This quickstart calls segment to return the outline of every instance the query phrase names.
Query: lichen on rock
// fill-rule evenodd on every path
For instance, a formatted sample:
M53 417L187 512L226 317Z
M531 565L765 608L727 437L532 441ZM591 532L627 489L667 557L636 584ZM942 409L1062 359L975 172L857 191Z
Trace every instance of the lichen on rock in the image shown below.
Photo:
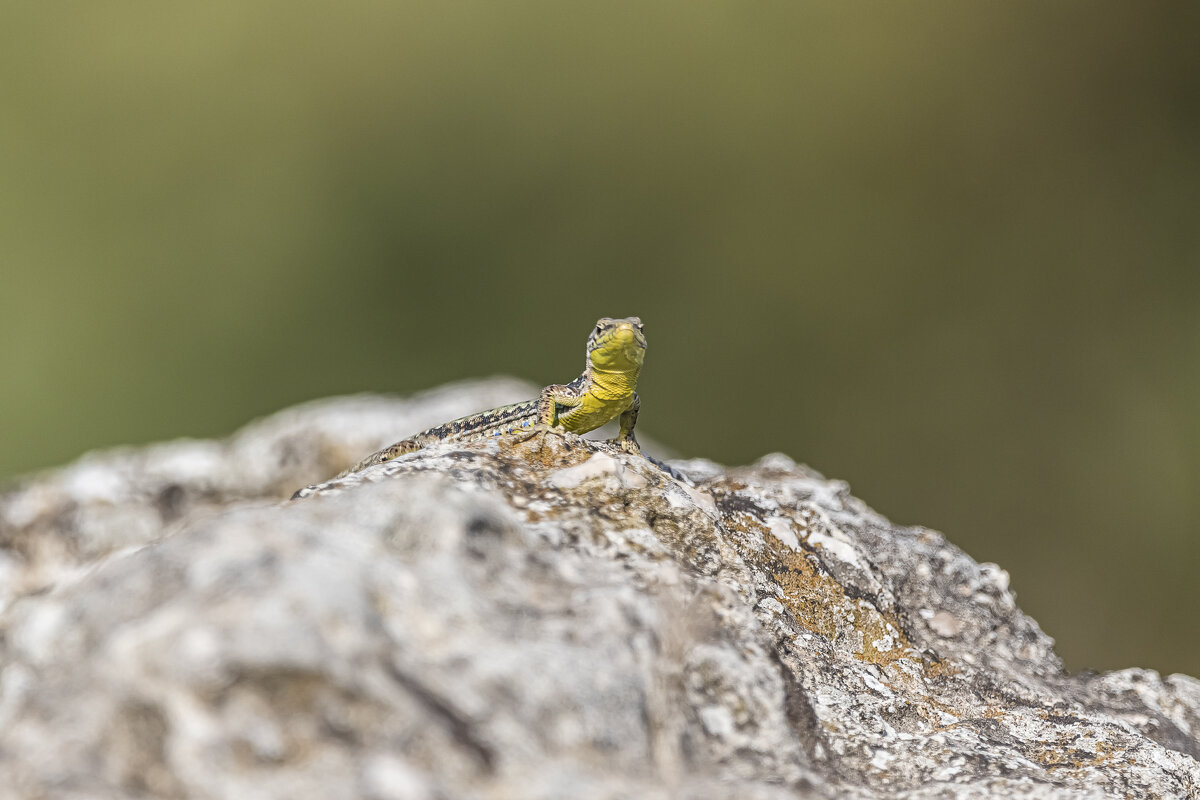
M935 531L893 525L850 494L849 488L775 453L735 470L700 460L673 463L692 479L682 482L605 442L556 435L432 447L281 499L382 444L439 420L520 397L519 384L482 382L407 401L350 397L284 411L222 442L183 442L102 454L25 481L0 496L0 797L737 798L1189 798L1200 784L1200 680L1133 669L1101 675L1066 675L1048 637L1017 606L1003 569L975 562Z

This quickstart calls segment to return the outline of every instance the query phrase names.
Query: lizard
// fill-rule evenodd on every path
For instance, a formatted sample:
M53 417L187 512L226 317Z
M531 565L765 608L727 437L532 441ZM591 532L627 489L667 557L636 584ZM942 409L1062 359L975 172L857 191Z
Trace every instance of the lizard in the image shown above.
M379 450L338 475L339 478L440 442L469 442L512 434L528 438L543 432L587 433L619 417L619 432L615 441L624 452L643 455L633 434L640 407L640 399L635 389L643 363L647 344L642 321L637 317L618 319L605 317L599 320L588 337L584 372L567 384L552 384L542 389L537 398L476 413L428 429ZM656 459L643 456L678 480L680 473Z

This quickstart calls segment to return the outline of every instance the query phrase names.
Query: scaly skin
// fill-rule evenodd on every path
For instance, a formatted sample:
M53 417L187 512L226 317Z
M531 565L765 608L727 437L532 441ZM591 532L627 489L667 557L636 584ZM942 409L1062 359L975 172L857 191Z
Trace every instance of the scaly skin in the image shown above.
M578 434L589 432L619 416L620 431L616 440L625 452L641 453L633 434L640 402L635 389L646 351L646 341L639 317L621 319L600 318L588 339L586 364L583 374L569 383L544 387L537 399L492 409L445 423L398 442L367 457L338 477L390 460L437 442L466 442L512 434L528 437L543 431L567 431Z

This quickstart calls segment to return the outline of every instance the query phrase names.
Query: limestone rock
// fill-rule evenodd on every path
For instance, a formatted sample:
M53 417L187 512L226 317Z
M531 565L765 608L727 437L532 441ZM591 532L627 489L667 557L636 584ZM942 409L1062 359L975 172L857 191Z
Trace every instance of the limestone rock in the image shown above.
M569 436L434 447L306 490L296 501L280 502L294 489L431 423L531 394L525 385L491 382L447 389L410 402L355 397L288 409L222 442L175 443L99 455L29 480L0 496L0 798L763 798L1190 798L1200 785L1200 680L1139 670L1066 676L1047 636L1017 606L1003 569L975 562L932 530L894 526L851 495L848 488L776 454L734 470L703 461L673 462L692 479L684 483L610 445Z

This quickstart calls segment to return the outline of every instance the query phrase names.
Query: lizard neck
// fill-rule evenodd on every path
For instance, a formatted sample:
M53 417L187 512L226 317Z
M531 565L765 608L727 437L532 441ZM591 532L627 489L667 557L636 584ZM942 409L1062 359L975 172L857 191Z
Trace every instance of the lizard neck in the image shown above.
M588 373L589 393L601 400L616 400L628 398L634 393L640 371L640 366L621 370L604 370L591 365Z

